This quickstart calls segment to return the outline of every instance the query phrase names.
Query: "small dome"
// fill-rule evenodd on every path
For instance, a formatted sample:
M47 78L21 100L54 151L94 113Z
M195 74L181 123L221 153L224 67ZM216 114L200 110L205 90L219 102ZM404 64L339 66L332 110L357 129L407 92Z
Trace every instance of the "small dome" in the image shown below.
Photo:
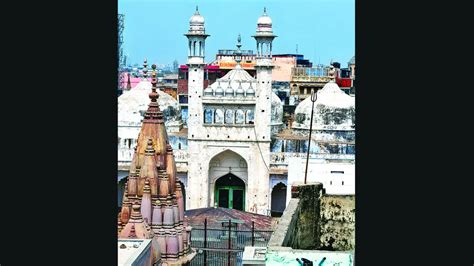
M262 16L258 19L257 24L262 25L270 25L270 26L272 25L272 21L270 17L265 15L263 16Z
M190 20L190 24L204 24L205 21L203 16L201 16L198 10L198 7L196 7L196 11L193 16L191 16Z
M271 18L267 15L266 10L266 8L264 8L264 12L262 16L257 20L257 24L260 26L261 25L267 25L271 27L272 23L272 22Z
M252 86L252 83L250 83L250 87L246 90L246 96L249 97L254 97L255 95L255 91Z
M228 86L225 91L225 95L228 96L234 96L234 91L232 87L231 86L230 81L228 85Z
M272 33L272 21L270 17L266 14L266 9L264 9L264 12L262 16L258 18L257 23L257 33Z
M224 92L224 91L220 85L220 82L218 82L218 86L215 90L215 96L223 96Z
M236 96L244 96L245 92L242 87L240 82L239 81L239 86L236 91Z
M204 91L204 95L207 96L212 96L214 91L211 87L207 87Z

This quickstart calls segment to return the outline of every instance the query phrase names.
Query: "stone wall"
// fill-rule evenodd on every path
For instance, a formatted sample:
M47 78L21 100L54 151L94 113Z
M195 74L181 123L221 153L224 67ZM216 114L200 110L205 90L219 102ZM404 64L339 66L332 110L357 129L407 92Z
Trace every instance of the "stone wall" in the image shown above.
M343 251L354 250L355 246L355 195L325 195L321 198L320 205L320 219L319 223L320 229L320 234L319 239L320 245L319 249L326 250L332 250Z
M269 242L269 248L272 249L284 247L291 247L292 249L313 250L344 251L353 251L355 247L355 195L332 195L322 194L323 186L320 182L304 185L294 185L292 188L292 197L283 214L278 225Z

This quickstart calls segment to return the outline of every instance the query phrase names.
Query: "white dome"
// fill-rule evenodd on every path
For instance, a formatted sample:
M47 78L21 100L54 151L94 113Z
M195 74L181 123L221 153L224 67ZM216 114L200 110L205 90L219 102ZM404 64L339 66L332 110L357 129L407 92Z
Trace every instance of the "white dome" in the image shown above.
M201 16L198 10L198 8L196 5L196 10L194 14L193 15L190 19L190 23L191 25L196 24L204 24L205 21L203 16Z
M118 97L118 124L126 126L133 124L141 124L141 122L150 102L149 94L151 93L151 82L147 81L142 81L129 91L127 91ZM157 89L158 96L159 94L158 102L161 111L163 111L165 117L166 123L180 119L180 115L178 103L173 97Z
M258 18L257 23L257 33L272 33L272 21L270 17L266 14L266 8L264 8L264 12L262 16Z
M246 91L246 96L250 97L254 97L255 95L255 91L252 86L250 82L250 85Z
M216 97L217 96L223 96L224 92L224 91L220 85L220 82L215 82L215 83L211 85L213 85L217 83L217 85L215 89L214 89Z
M322 89L317 92L317 99L314 106L313 129L344 130L350 130L354 124L355 110L355 98L344 93L335 82L328 82ZM294 128L309 129L310 125L310 121L312 104L311 97L308 97L299 104L298 105L295 110L295 122L293 125Z
M233 94L235 90L235 92L240 92L240 90L247 91L247 96L254 96L255 92L252 88L251 91L251 95L249 95L249 89L252 83L256 86L256 80L248 72L241 68L237 67L229 72L221 78L217 79L217 82L214 82L210 87L214 89L216 97L218 94L219 87L222 92L224 91L221 87L220 83L227 83L226 90L226 94ZM240 94L236 94L240 96Z
M198 13L191 16L190 20L190 24L204 24L205 22L204 17L202 16Z
M207 87L204 91L204 95L207 96L212 96L214 91L211 87Z
M245 94L245 92L242 87L240 82L239 81L239 86L236 91L236 96L244 96Z
M272 25L272 21L270 17L266 15L264 15L258 18L260 19L257 20L257 24L260 25L270 25L270 26Z
M231 86L229 82L228 86L225 91L225 95L229 97L232 96L234 96L234 90Z

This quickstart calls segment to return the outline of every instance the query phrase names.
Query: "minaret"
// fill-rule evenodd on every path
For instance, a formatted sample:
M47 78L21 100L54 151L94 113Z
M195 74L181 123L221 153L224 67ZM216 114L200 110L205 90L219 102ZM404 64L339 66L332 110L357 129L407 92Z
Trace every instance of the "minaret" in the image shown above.
M187 64L188 68L188 139L192 139L194 135L197 135L193 126L203 119L202 99L204 86L204 72L205 64L204 60L205 54L205 40L209 35L205 33L204 19L200 14L197 6L194 14L190 19L190 27L188 33L184 34L188 39L188 60Z
M256 103L255 112L255 119L256 143L259 147L258 152L262 152L262 156L257 160L264 161L259 163L261 166L256 175L269 178L270 152L271 130L271 114L272 80L272 71L273 67L272 58L272 41L277 36L273 34L271 18L266 14L266 8L264 8L264 13L258 20L256 33L253 37L255 38L257 46L257 54L255 67L257 83L255 90ZM266 210L271 205L269 201L270 197L266 199L261 198L257 203L257 207L254 211L260 214L266 214ZM253 185L260 188L259 192L267 195L271 192L268 190L268 179L263 179L259 178Z
M258 141L270 141L271 106L272 80L272 70L273 66L272 59L272 41L277 36L273 34L272 27L272 21L266 12L266 8L264 8L264 13L258 20L256 33L253 37L256 39L257 49L256 65L255 66L257 77L257 83L256 94L257 100L255 114L255 118L257 129L257 135Z

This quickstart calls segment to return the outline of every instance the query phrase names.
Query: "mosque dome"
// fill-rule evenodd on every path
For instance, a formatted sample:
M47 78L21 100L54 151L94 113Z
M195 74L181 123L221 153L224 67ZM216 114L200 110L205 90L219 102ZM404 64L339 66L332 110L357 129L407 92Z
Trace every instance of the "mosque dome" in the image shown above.
M220 87L220 83L227 83L228 85L225 91L226 95L230 94L233 96L235 91L237 96L244 96L244 94L238 94L246 91L247 91L247 96L249 96L249 90L252 86L252 82L256 87L256 79L251 76L248 72L240 67L240 65L238 65L221 78L217 79L217 82L214 82L211 86L214 90L217 97L219 92L217 91ZM255 92L252 88L251 93L253 97Z
M210 87L207 87L204 91L204 96L213 96L213 94L214 90Z
M355 123L355 98L344 93L335 82L328 82L322 89L317 92L317 99L314 105L313 129L328 130L352 130ZM312 105L311 96L299 103L295 110L295 121L292 127L298 129L310 129L310 122Z
M231 85L229 81L229 83L228 86L225 91L225 95L228 96L234 96L234 90Z
M198 10L198 7L196 7L196 11L190 19L190 24L204 24L205 21L203 16L201 16Z
M257 32L272 32L272 22L271 18L267 15L266 10L266 8L264 8L264 12L262 16L258 18L257 23Z
M147 109L150 102L149 93L150 95L152 85L150 81L146 80L143 80L130 90L125 92L118 97L118 121L119 125L127 125L141 123L144 114ZM161 111L163 111L165 122L166 124L172 121L176 121L180 119L180 113L178 103L174 98L161 90L157 90L158 96L159 94L158 102Z
M236 91L236 96L241 97L245 96L245 92L242 87L241 84L241 82L239 82L239 86Z
M246 96L249 97L254 97L255 95L255 91L251 85L251 83L249 87L246 91Z
M224 92L224 91L220 85L220 82L215 82L213 85L217 83L217 85L215 89L214 88L215 94L215 96L223 96Z

